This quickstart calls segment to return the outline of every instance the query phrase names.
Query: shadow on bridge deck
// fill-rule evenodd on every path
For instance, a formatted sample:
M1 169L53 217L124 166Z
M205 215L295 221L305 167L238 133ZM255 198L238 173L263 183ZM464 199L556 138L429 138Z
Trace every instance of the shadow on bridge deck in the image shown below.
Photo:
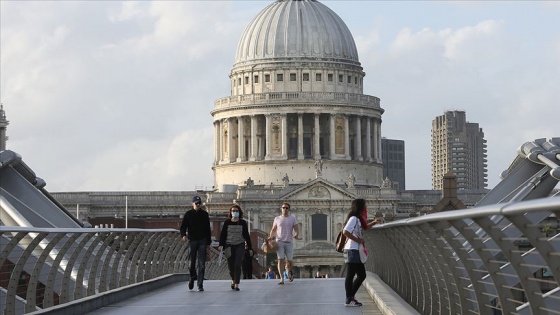
M346 307L344 303L345 295L343 278L332 278L328 279L295 279L293 283L287 282L283 285L278 285L276 280L242 280L240 286L241 291L231 291L229 280L209 280L204 282L205 292L198 292L196 286L193 291L188 290L187 282L177 282L143 294L101 308L87 314L109 314L116 315L133 314L137 315L170 314L202 314L206 315L219 314L265 314L270 315L279 314L319 314L323 315L334 314L382 314L364 288L360 289L357 299L365 304L361 307Z

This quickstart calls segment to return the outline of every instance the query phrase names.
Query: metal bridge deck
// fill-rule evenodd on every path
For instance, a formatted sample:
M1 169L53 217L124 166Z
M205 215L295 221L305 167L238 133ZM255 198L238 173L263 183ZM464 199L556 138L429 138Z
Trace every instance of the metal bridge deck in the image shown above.
M360 289L356 298L365 305L361 307L346 307L344 303L345 295L343 278L319 278L317 279L295 279L293 283L287 282L283 285L278 285L276 280L242 280L240 284L240 291L231 291L229 280L208 280L204 282L205 292L198 292L196 286L193 291L188 290L187 282L178 282L147 293L99 309L87 314L104 315L124 315L132 314L136 315L191 314L209 315L218 314L252 314L281 315L314 314L327 315L360 314L375 315L382 314L364 288Z

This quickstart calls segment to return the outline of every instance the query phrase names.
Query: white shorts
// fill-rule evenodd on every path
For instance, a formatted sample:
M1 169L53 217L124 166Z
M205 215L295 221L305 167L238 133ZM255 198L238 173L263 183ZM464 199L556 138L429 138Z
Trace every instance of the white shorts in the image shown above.
M283 259L287 258L287 260L292 261L293 261L293 242L279 241L278 240L277 258L279 259Z

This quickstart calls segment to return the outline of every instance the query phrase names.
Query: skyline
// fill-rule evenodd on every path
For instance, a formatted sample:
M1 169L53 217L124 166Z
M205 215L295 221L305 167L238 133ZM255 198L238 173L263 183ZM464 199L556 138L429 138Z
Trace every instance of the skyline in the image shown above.
M238 40L253 17L272 1L76 2L35 2L1 1L0 6L1 82L0 98L9 121L7 148L21 154L25 163L47 182L48 191L192 190L212 188L213 132L211 112L215 100L230 95L228 75L233 65ZM556 19L560 12L560 2L461 2L321 1L343 19L354 37L364 72L364 94L380 97L383 110L382 137L406 141L406 189L431 189L430 138L432 120L447 110L465 110L467 121L477 123L483 129L488 146L488 189L500 182L498 176L514 160L519 145L537 138L560 136L557 105L560 76L560 28Z

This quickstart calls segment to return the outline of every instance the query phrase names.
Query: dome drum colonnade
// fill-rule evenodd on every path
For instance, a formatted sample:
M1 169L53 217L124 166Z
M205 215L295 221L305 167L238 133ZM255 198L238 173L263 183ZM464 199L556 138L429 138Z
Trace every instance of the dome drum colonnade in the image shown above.
M327 7L317 1L276 1L259 13L247 27L239 42L235 63L230 74L231 96L218 99L212 112L214 120L214 157L215 187L220 188L227 184L242 185L249 176L258 185L279 184L289 174L291 184L301 184L320 176L336 184L344 184L351 172L356 179L356 184L379 186L382 179L381 150L381 116L383 112L378 97L363 95L363 72L352 35L342 20Z

